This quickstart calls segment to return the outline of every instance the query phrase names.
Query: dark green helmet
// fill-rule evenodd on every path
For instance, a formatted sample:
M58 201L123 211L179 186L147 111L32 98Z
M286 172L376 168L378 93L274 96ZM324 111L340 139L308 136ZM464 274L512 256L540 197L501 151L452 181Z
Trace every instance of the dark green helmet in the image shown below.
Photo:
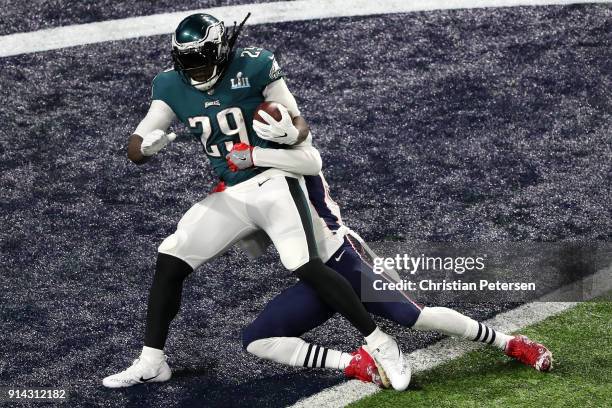
M220 78L229 60L229 56L240 30L246 19L242 23L236 31L235 25L231 38L228 37L224 23L211 15L201 13L190 15L180 22L172 37L172 57L176 70L184 74L194 86L201 90L210 89Z

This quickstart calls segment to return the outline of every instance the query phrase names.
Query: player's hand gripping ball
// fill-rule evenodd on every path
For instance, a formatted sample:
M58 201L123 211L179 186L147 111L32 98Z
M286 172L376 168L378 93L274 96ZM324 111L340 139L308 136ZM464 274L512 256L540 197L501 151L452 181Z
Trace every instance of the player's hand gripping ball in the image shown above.
M285 106L275 102L264 102L256 108L253 123L253 129L260 138L278 143L292 145L298 140L299 131L294 125L291 117Z
M252 155L253 146L243 143L234 144L234 145L231 151L226 155L226 159L229 167L232 172L249 168L254 166Z

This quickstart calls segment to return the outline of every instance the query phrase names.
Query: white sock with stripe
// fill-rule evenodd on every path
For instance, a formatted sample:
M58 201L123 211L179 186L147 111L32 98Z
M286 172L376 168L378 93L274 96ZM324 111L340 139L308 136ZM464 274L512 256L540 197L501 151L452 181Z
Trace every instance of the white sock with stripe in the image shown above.
M477 324L477 329L473 324L469 334L467 338L473 341L477 341L485 343L496 346L502 350L505 350L507 343L513 337L501 332L499 332L489 327L482 323L473 320L471 321ZM470 335L474 334L474 336Z
M353 357L348 353L305 342L301 338L285 337L274 337L272 338L260 339L252 342L247 346L247 351L259 357L287 365L317 368L329 368L342 370L347 367Z
M308 343L304 343L308 347L303 347L300 351L297 361L302 361L302 367L323 368L328 368L344 370L348 365L353 357L350 354L337 350L325 348L325 347Z
M424 307L413 328L420 330L427 330L436 331L447 335L461 337L473 341L477 341L493 345L504 351L507 343L513 337L497 331L462 314L449 308L439 307Z

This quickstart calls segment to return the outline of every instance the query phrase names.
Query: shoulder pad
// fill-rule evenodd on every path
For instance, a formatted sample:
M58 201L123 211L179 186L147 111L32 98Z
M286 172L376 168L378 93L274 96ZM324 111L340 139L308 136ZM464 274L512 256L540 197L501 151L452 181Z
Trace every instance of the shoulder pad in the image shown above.
M162 100L168 103L168 99L169 99L177 82L181 80L178 72L173 69L169 69L164 71L160 73L153 79L152 90L152 99L157 99Z

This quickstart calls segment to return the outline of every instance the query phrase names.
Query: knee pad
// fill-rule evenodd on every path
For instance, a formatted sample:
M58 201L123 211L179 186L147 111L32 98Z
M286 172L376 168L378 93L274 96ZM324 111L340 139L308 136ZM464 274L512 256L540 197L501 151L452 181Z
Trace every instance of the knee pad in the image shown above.
M271 338L267 338L259 339L252 341L245 346L246 351L258 357L268 359L273 355L273 350L278 342L279 337L275 337Z
M248 351L248 346L256 341L277 338L287 338L284 336L291 336L290 330L283 325L274 320L274 316L268 314L268 318L263 319L259 318L254 321L242 331L242 344L244 349Z
M245 348L248 352L258 357L284 364L295 366L301 365L297 363L300 352L303 347L307 346L306 342L299 338L293 337L273 337L253 341Z
M182 245L186 242L187 238L187 234L182 230L178 230L166 238L162 242L159 246L158 249L159 252L168 254L173 255L177 252L179 252Z
M196 269L201 262L196 262L191 255L188 244L189 238L186 232L180 229L163 240L158 249L158 254L164 254L178 258L189 265L192 269Z

